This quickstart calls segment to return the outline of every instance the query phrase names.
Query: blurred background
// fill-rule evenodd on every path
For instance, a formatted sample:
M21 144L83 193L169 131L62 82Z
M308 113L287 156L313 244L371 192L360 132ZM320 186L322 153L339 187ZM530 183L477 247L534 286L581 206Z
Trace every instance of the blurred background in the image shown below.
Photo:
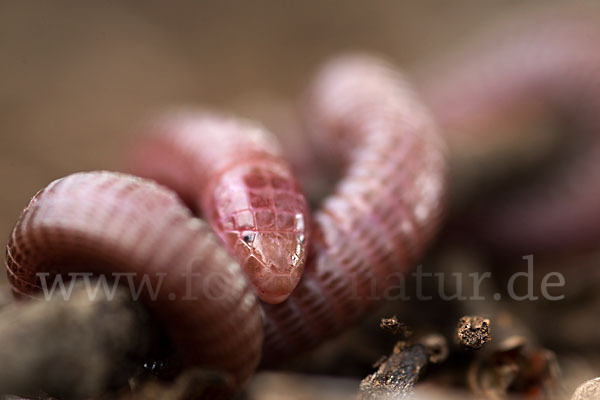
M291 2L269 1L244 2L224 1L110 1L96 2L59 0L51 2L0 1L0 182L0 233L6 237L20 212L34 193L52 180L73 172L98 169L118 169L134 127L146 116L154 111L183 103L208 105L263 119L267 113L296 101L314 69L327 57L342 51L363 49L387 55L403 68L412 69L421 61L484 27L500 15L521 6L521 1L496 1L458 0L451 3L440 1L311 1Z

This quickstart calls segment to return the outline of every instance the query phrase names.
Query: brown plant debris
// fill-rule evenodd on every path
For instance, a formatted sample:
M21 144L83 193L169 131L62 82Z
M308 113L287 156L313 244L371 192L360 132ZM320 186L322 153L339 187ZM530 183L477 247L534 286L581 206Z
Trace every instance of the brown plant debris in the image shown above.
M491 340L490 321L479 316L465 316L460 318L457 329L457 334L460 344L471 350L477 350L484 346L487 342Z
M363 379L359 387L359 399L363 400L384 399L406 399L412 397L414 386L417 382L422 369L429 363L440 363L446 360L449 352L448 343L442 335L436 334L430 334L413 343L402 341L397 342L390 357L382 356L373 366L377 371ZM379 327L396 335L400 334L406 338L413 333L406 325L398 321L397 316L389 318L382 318Z
M414 386L418 379L422 368L427 364L429 357L428 350L422 344L409 344L401 341L396 344L392 353L388 358L381 362L377 371L363 379L359 387L359 400L381 400L406 399L412 396Z
M446 340L443 335L437 334L430 334L420 339L419 342L421 344L425 347L428 353L429 358L429 362L433 364L438 364L444 362L447 358L449 354L449 349L448 344Z
M557 360L553 352L545 349L527 347L524 338L517 336L512 336L501 342L497 349L478 358L471 366L468 376L468 384L475 393L487 399L504 399L508 392L525 393L535 399L553 399L560 388L558 384L560 373Z
M395 335L400 335L404 338L408 338L412 333L411 329L407 325L403 323L398 321L396 314L390 318L382 318L380 324L380 328L385 330Z

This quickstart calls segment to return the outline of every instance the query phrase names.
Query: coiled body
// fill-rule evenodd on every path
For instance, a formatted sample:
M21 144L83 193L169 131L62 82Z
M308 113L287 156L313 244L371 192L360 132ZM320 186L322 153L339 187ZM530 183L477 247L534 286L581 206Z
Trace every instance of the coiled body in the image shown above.
M279 303L286 299L299 282L305 265L310 225L308 206L274 137L258 125L212 114L180 111L168 114L145 127L146 137L136 146L130 162L132 172L139 176L150 178L173 189L193 207L202 212L222 241L239 262L262 300L271 303Z
M132 158L132 169L173 188L189 204L202 210L233 255L239 256L237 247L250 226L239 229L240 221L234 221L233 227L226 227L226 217L247 210L232 199L241 194L241 202L252 201L250 189L267 187L264 181L270 179L271 205L280 194L289 199L278 208L294 215L294 225L282 232L289 233L291 254L301 255L308 238L312 239L303 277L291 295L279 304L261 304L262 326L258 321L259 306L239 268L217 244L205 224L188 213L174 195L148 181L107 173L77 174L52 184L35 198L16 225L8 250L8 268L14 290L25 295L40 289L35 273L45 271L55 274L84 270L102 274L114 271L163 272L167 274L157 300L148 302L171 334L189 363L217 367L233 373L238 387L245 382L256 364L261 347L264 365L317 344L341 331L377 302L421 254L439 226L445 190L445 164L443 146L434 123L405 80L388 64L369 57L354 56L335 60L320 71L309 93L308 122L318 141L345 164L344 176L316 213L310 226L306 218L298 225L297 212L305 206L295 187L267 176L264 171L276 172L278 177L289 178L275 152L249 129L243 150L236 141L199 138L198 131L213 129L222 132L241 129L238 123L200 115L175 115L155 125L161 130L150 135ZM193 279L199 301L186 301L182 295L191 283L180 276L192 266L201 276ZM261 150L232 164L236 154L249 150ZM269 302L282 301L277 292L263 292ZM260 290L261 284L246 266L246 274ZM250 203L256 221L259 206ZM236 236L235 243L227 239L232 231ZM217 284L210 279L224 274ZM289 247L284 236L281 248Z
M113 280L116 274L129 274L141 296L175 343L187 365L207 364L232 373L236 386L243 385L259 362L263 331L258 302L237 263L229 257L206 223L192 215L174 193L147 180L110 172L93 172L75 174L53 182L34 197L17 222L7 246L7 273L13 292L20 297L33 295L43 290L40 272L51 274L44 279L49 288L58 274L67 279L67 273L91 273ZM142 287L145 280L152 289ZM123 285L127 277L121 277Z
M388 287L399 282L398 274L405 272L421 254L438 227L442 209L445 186L445 165L443 144L431 119L406 81L386 63L367 57L350 56L329 62L318 74L308 93L308 125L316 140L345 163L345 173L331 195L325 198L321 207L314 216L312 250L301 283L287 301L277 306L264 306L265 332L264 363L298 352L307 346L313 346L357 320L375 302L384 298Z
M447 136L454 159L464 159L479 153L484 154L466 164L465 171L481 170L490 153L504 149L504 157L499 164L503 166L535 159L540 146L526 147L538 130L547 136L560 121L565 129L564 138L560 144L561 158L548 169L551 173L518 190L496 196L496 201L485 203L483 212L477 215L476 229L489 243L504 250L519 252L554 251L596 244L600 229L600 187L597 182L600 177L600 117L598 111L600 107L600 65L598 15L562 8L558 10L530 12L517 20L502 24L494 31L479 36L476 42L451 54L450 59L440 62L421 77L424 98Z

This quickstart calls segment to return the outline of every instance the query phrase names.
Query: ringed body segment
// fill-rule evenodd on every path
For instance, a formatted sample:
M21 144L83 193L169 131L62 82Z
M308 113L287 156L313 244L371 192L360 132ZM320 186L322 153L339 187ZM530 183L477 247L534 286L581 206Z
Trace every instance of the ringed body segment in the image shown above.
M190 204L204 215L230 252L239 262L262 300L269 303L279 303L286 299L300 281L306 260L310 221L307 203L274 137L263 128L250 122L207 113L182 111L170 113L154 121L145 128L147 135L141 139L131 159L130 170L137 175L153 179L174 189Z
M396 284L422 254L438 229L445 203L445 147L428 112L404 77L386 62L367 56L348 56L333 60L320 70L310 88L306 114L308 127L318 143L344 166L341 179L317 211L311 224L306 203L273 137L255 124L213 114L190 112L172 112L150 124L130 160L131 171L172 188L178 195L148 180L107 172L76 174L53 183L35 197L16 224L7 249L7 269L14 292L28 297L41 289L36 273L49 272L53 277L74 271L98 273L131 272L166 275L158 297L147 304L171 335L189 365L214 367L232 374L238 392L262 358L263 366L316 346L358 320ZM196 212L201 212L220 239L220 244L204 223L185 208L181 199ZM263 303L250 290L251 285Z
M231 394L245 384L260 361L263 335L259 303L239 266L227 253L206 223L192 215L189 210L173 192L148 180L128 175L104 171L73 174L53 182L37 194L23 212L12 232L6 251L7 276L16 297L42 297L44 276L48 288L58 276L66 281L76 274L93 274L97 278L119 283L139 292L148 309L169 336L185 366L211 367L231 375L233 385Z

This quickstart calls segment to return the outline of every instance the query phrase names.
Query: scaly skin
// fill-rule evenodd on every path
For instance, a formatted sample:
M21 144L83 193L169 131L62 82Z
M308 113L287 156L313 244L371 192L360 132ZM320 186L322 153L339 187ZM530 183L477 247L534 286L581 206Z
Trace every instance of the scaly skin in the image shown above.
M132 172L139 176L151 178L174 189L191 204L200 209L231 253L237 259L262 300L269 303L279 303L285 300L300 281L304 267L309 239L309 221L308 206L275 140L267 131L256 125L214 114L179 111L168 114L145 127L149 134L136 147L130 163Z
M311 129L345 166L344 176L316 214L309 232L306 216L303 227L295 216L306 207L275 147L265 133L248 124L204 114L175 114L152 125L154 134L146 138L133 157L133 169L173 187L186 202L202 209L226 244L230 243L249 276L267 301L280 300L280 283L261 282L264 273L288 269L288 265L254 271L246 260L267 246L271 260L294 260L293 256L304 253L310 235L311 245L304 275L291 295L280 304L261 304L262 328L259 322L259 306L239 268L215 242L206 225L185 210L174 194L144 180L111 173L76 174L54 183L37 195L18 221L8 247L8 273L15 291L26 296L40 289L34 273L39 272L167 272L157 300L147 303L170 333L189 363L220 368L233 374L238 389L245 383L256 365L264 331L263 364L306 350L333 336L352 324L399 283L402 274L419 258L437 230L441 218L445 189L445 150L431 118L402 76L386 63L363 55L334 60L319 72L310 92L307 112ZM254 230L244 214L249 208L260 226L259 211L268 210L295 217L275 224L278 242L272 240L273 231ZM194 266L200 275L190 281L200 301L187 301L182 297L189 283L181 274ZM245 232L254 231L254 254L244 242Z
M322 342L356 321L373 305L391 295L388 291L400 283L401 275L412 267L437 231L443 210L445 189L445 168L444 145L431 118L403 77L390 65L375 58L357 55L334 59L320 70L310 88L305 113L311 134L315 135L315 142L326 148L345 165L345 172L331 195L327 196L313 219L312 249L301 283L285 302L277 306L264 305L265 329L263 364L269 364Z
M131 273L137 290L145 279L157 292L154 300L146 285L141 291L142 299L171 337L187 365L209 365L232 373L236 388L244 385L260 360L263 332L258 301L238 265L225 251L206 223L194 217L173 192L148 180L111 172L91 172L74 174L51 183L34 197L17 222L7 246L6 267L13 292L19 297L29 297L43 290L38 272L49 272L46 281L49 289L56 274L85 273L106 274L109 280L114 278L113 273ZM119 282L127 285L123 276Z

